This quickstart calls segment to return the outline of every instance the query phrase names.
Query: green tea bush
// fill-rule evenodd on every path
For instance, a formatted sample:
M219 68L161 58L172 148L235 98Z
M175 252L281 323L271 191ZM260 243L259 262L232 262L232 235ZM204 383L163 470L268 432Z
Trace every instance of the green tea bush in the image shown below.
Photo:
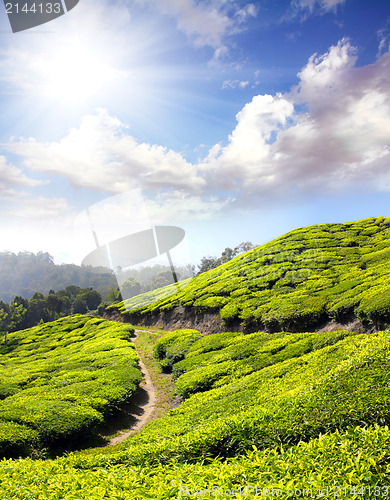
M8 351L0 356L0 390L2 397L0 401L0 452L6 456L25 454L34 447L76 446L82 437L91 436L97 428L112 412L114 407L127 401L136 390L141 377L137 364L137 358L133 345L129 340L134 330L131 326L87 316L76 315L11 334L7 343Z
M185 329L177 330L163 336L156 342L154 350L155 357L160 360L161 365L166 371L170 371L173 364L184 358L185 354L192 344L202 336L197 330Z
M99 500L103 498L132 500L180 498L234 498L233 492L241 493L241 498L253 498L270 497L273 488L275 497L283 499L301 497L310 498L343 497L353 499L383 497L388 497L388 464L390 460L390 432L388 428L370 427L366 429L353 428L345 432L335 432L289 448L280 450L263 450L253 449L245 455L224 461L210 460L192 464L179 464L173 461L165 465L147 466L109 465L96 468L86 463L82 469L74 465L68 457L52 460L28 460L7 461L0 464L1 477L0 492L3 498L10 498L10 491L14 500L42 498L50 500L65 498L70 500L83 499Z
M175 364L184 365L185 371L176 382L188 375L201 377L204 371L230 366L229 376L221 376L213 388L191 394L179 407L172 409L167 416L151 422L138 433L116 447L92 449L68 454L55 460L3 460L0 464L0 497L24 500L36 498L98 499L103 498L143 499L148 498L182 498L187 493L200 497L218 493L221 498L231 498L230 491L242 487L241 498L257 498L252 487L268 494L271 488L278 489L277 498L293 498L297 489L313 498L345 496L352 499L389 496L388 481L390 454L390 390L388 384L390 372L390 344L387 331L368 335L339 331L330 333L218 334L200 338L185 348L185 359ZM88 378L84 370L79 379L91 383L97 379ZM63 370L57 382L67 381ZM176 332L176 340L179 346L183 340Z
M140 319L174 307L193 307L202 312L219 313L227 327L240 325L246 331L256 331L264 329L270 331L291 331L314 330L327 321L334 320L342 322L359 319L368 327L383 328L390 324L390 316L386 299L375 298L372 302L372 287L386 288L390 277L390 228L384 217L377 217L351 223L319 225L297 229L266 244L240 255L215 269L198 275L185 283L185 287L177 293L173 288L164 296L155 294L140 296L126 303L127 311L124 305L117 306L122 313Z
M186 398L192 394L223 385L233 379L238 379L272 364L299 357L306 353L332 345L350 334L344 331L321 334L273 334L259 333L248 335L241 335L235 338L235 342L222 348L217 352L208 352L201 354L195 354L188 352L185 359L175 364L173 368L173 374L176 379L176 390L181 397ZM192 350L196 353L198 344L204 344L203 338L192 345ZM219 337L229 338L230 334L219 334ZM214 334L205 338L212 340Z

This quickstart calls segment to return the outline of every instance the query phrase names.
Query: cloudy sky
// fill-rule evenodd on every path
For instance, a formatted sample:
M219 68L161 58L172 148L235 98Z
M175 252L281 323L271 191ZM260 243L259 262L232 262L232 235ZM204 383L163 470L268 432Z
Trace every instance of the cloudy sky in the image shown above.
M92 224L103 242L109 228L115 227L116 235L124 235L149 224L177 225L185 229L195 264L204 255L219 255L226 246L232 247L245 240L260 244L294 228L324 222L344 222L374 216L390 216L390 4L388 0L80 0L73 10L50 23L13 35L2 2L0 8L0 179L1 238L0 251L49 251L57 262L80 262L94 244L85 214L94 214Z

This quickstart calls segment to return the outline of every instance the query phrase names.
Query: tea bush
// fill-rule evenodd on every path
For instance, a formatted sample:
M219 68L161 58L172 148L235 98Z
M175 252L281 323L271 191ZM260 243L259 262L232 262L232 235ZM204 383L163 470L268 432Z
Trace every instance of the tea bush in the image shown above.
M192 331L176 332L161 338L158 350L164 360L168 349L181 349L183 360L173 364L173 372L179 365L177 385L188 377L198 378L200 392L192 392L180 406L171 410L167 416L151 422L138 433L116 447L91 449L72 453L54 460L3 460L0 464L0 498L30 499L116 499L137 500L211 496L231 499L233 490L237 492L236 498L256 498L269 495L271 488L277 489L277 497L286 499L296 496L295 490L312 498L344 496L352 499L388 496L390 451L390 389L388 383L390 372L390 343L387 331L369 335L340 331L325 333L256 333L247 335L225 333L201 337ZM56 386L73 381L92 383L96 380L84 369L78 376L75 369L67 379L65 371L58 377ZM229 374L216 378L211 389L201 387L209 370L218 370L227 365Z
M389 497L388 465L390 461L390 432L388 428L374 426L366 429L352 428L344 432L339 431L281 450L263 450L253 449L246 454L226 461L210 460L192 464L179 464L174 461L165 465L149 466L107 465L96 468L86 463L82 470L67 457L54 460L29 460L3 461L0 465L0 495L5 499L26 500L39 499L56 500L60 498L71 500L125 499L130 500L192 498L253 498L270 497L273 487L275 497L285 499L299 496L307 498L330 498L343 497L351 499Z
M76 444L83 436L91 435L98 424L102 423L116 405L123 403L134 393L141 378L134 347L129 341L134 329L130 326L87 316L76 315L10 334L0 357L0 452L4 457L27 453L32 446L51 447Z
M150 295L141 295L121 305L112 306L131 318L139 319L176 307L192 308L200 312L219 313L227 328L240 324L245 331L294 331L313 330L326 321L334 320L342 322L359 319L368 327L385 328L390 322L388 283L390 278L390 227L388 218L376 217L355 222L336 224L326 224L296 229L266 244L242 254L213 270L200 274L185 282L185 287L177 293L174 288ZM378 295L373 298L374 287Z
M163 336L156 342L154 352L156 358L160 360L162 366L166 371L170 371L172 365L184 358L186 352L195 341L202 337L199 331L188 329L176 330Z

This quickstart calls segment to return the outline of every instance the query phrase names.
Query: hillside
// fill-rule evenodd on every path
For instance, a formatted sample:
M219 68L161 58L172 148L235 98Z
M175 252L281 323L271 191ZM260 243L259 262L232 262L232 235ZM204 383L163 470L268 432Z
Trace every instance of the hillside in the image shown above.
M120 313L125 321L146 325L159 324L169 329L188 327L210 332L227 331L300 331L341 328L363 331L372 331L380 329L390 323L390 296L388 287L390 279L390 217L377 217L349 223L325 224L296 229L268 243L251 250L208 272L200 274L182 284L182 290L166 298L166 289L154 291L148 299L149 305L138 307L142 302L143 296L136 297L119 306L115 305L107 309L107 316L114 316Z
M64 449L77 448L97 434L97 429L114 411L116 407L126 402L135 391L141 378L141 374L137 366L138 359L133 346L129 341L134 329L130 326L81 315L74 315L62 319L10 334L5 345L3 339L0 348L0 456L40 455Z
M390 390L388 382L390 370L388 331L367 335L343 331L316 333L222 333L205 336L193 330L171 332L160 338L155 345L155 353L166 370L173 370L178 393L186 399L164 417L150 423L137 434L117 446L75 452L53 460L7 460L0 463L1 497L22 500L35 498L56 499L112 499L135 500L195 497L244 498L347 497L351 499L387 496L389 483L388 466L390 459Z
M0 301L9 302L16 296L29 298L36 292L40 292L46 295L52 290L61 290L72 284L84 288L91 287L99 292L104 298L111 289L117 287L116 280L110 269L102 268L83 267L72 264L65 264L57 265L53 262L53 258L47 253L40 252L36 254L29 252L21 252L17 254L10 252L0 252Z

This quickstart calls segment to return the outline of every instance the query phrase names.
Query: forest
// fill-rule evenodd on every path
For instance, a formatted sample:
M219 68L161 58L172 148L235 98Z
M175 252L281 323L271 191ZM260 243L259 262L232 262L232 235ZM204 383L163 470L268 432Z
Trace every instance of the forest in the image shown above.
M108 294L111 288L117 288L116 280L110 269L102 268L83 267L72 264L66 264L56 265L51 255L47 252L40 252L36 254L24 251L17 254L10 252L0 252L0 300L9 303L17 296L27 299L31 298L36 291L47 296L51 290L61 290L73 285L82 288L92 288L104 296Z

